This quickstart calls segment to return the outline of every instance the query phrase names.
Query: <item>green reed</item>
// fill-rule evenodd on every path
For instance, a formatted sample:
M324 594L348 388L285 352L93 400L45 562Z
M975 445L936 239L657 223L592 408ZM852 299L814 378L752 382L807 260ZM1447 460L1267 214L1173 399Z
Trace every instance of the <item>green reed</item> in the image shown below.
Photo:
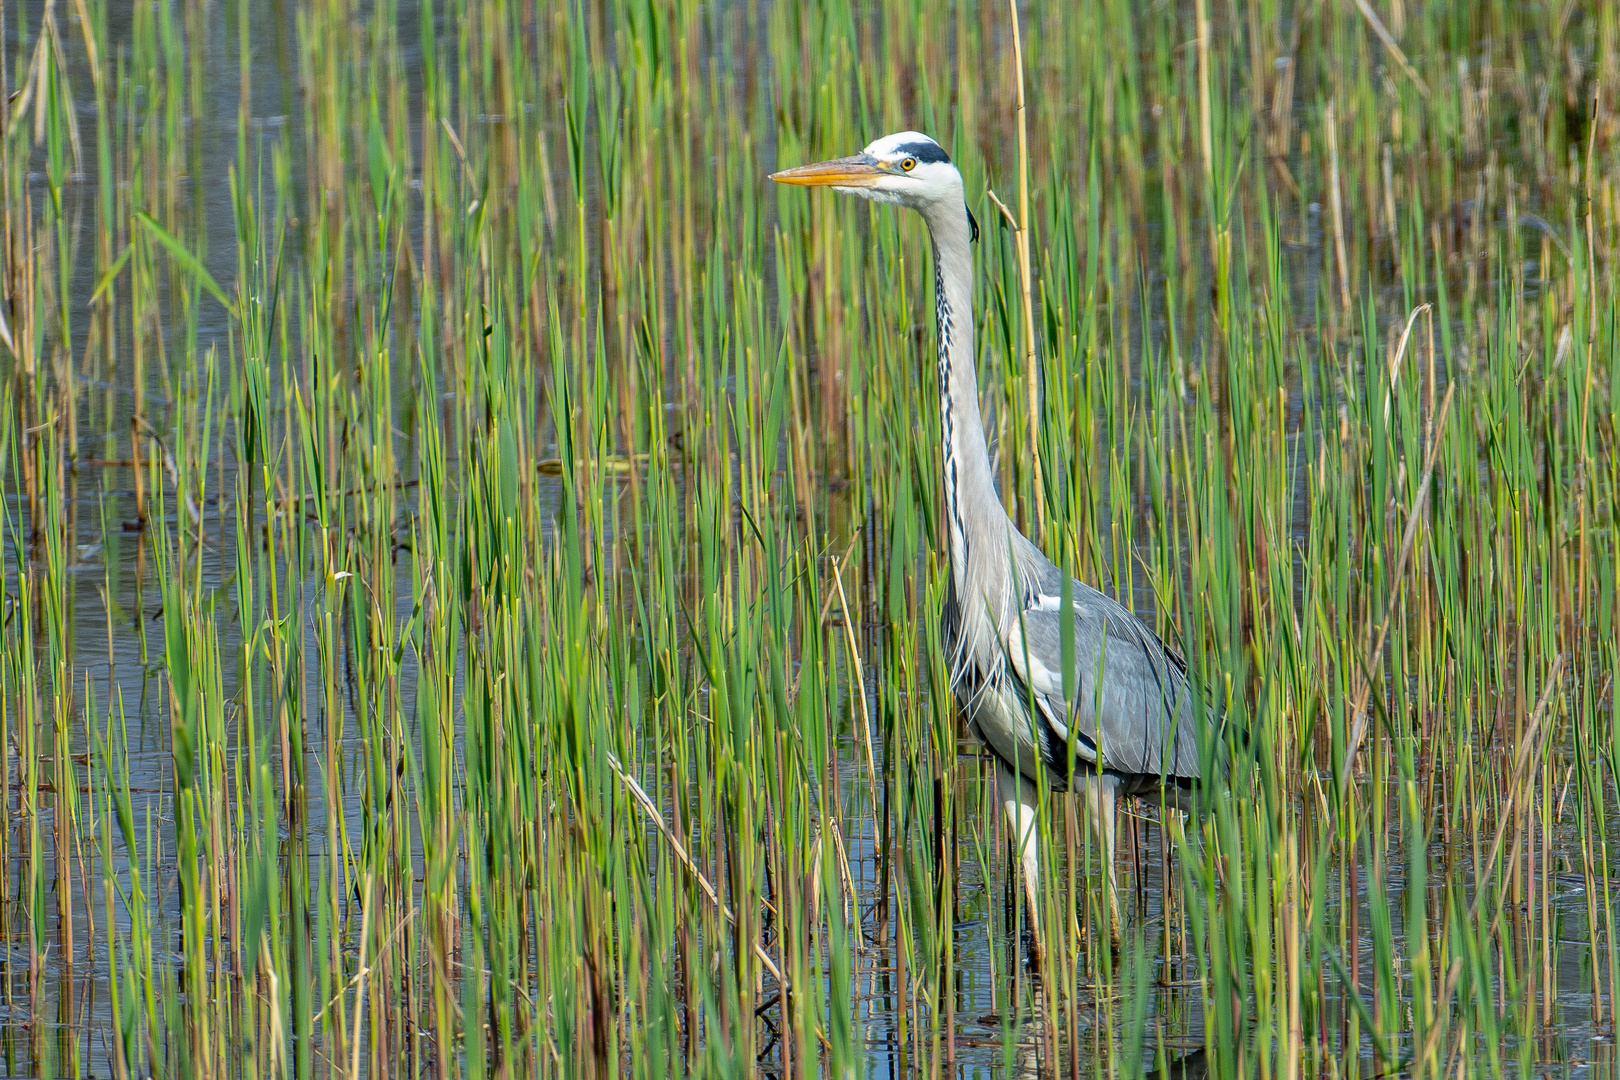
M1605 4L1056 4L1022 11L1037 370L1030 373L1015 235L990 195L1017 207L1010 12L993 4L706 6L633 0L542 8L489 0L275 5L80 1L9 10L0 175L6 193L0 724L7 759L0 895L7 1074L148 1076L840 1074L875 1071L1133 1076L1201 1044L1218 1076L1495 1075L1605 1061L1616 977L1608 799L1615 794L1617 301L1615 167L1620 17ZM1124 942L1115 951L1083 808L1063 796L1042 801L1044 973L1025 968L1021 903L988 767L951 706L936 617L944 594L928 249L916 221L766 185L763 175L909 126L938 135L962 167L978 223L980 380L1003 496L1058 561L1131 605L1185 653L1204 693L1248 738L1227 741L1232 780L1197 822L1135 804L1119 820Z

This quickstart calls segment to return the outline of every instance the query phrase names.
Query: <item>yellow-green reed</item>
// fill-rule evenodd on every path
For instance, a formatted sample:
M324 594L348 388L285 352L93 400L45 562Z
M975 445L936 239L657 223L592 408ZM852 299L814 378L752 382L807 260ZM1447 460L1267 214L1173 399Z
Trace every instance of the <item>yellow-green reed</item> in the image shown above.
M1616 755L1616 189L1620 16L1606 4L1107 3L1023 7L1037 370L1029 372L1015 240L994 199L1017 206L1010 10L995 4L513 4L495 0L72 3L4 8L4 289L0 429L0 731L7 755L0 886L6 1074L119 1076L1135 1075L1199 1046L1219 1076L1479 1076L1612 1065L1615 914L1608 889ZM940 538L929 253L916 220L765 185L764 174L912 126L938 135L962 167L977 221L979 374L1003 496L1058 560L1135 608L1186 654L1206 697L1233 720L1232 782L1193 823L1135 804L1120 820L1124 944L1112 950L1096 854L1071 800L1043 800L1045 972L1027 970L1017 884L985 763L952 707L936 621L947 577Z

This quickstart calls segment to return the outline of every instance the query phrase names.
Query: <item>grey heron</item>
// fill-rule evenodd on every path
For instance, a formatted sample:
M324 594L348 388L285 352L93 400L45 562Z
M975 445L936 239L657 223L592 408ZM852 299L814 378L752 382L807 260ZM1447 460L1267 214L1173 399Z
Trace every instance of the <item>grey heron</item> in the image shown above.
M1106 866L1112 933L1118 935L1117 886L1113 861L1115 805L1119 795L1161 794L1170 806L1191 811L1200 773L1198 726L1212 722L1197 700L1184 660L1126 607L1061 570L1014 526L994 485L976 384L970 245L978 229L966 205L962 176L939 142L910 130L880 138L854 156L787 169L769 177L783 184L831 187L841 193L918 210L927 225L933 246L944 498L952 578L941 618L953 689L968 724L996 759L997 787L1019 855L1037 963L1044 953L1036 906L1038 777L1044 773L1054 791L1079 790L1087 800L1091 826ZM1066 689L1063 639L1072 643Z

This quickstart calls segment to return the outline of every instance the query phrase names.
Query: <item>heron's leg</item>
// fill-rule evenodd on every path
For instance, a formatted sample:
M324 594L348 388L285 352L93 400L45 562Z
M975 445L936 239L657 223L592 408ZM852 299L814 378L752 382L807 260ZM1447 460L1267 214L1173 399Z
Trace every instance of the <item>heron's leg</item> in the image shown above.
M1037 896L1038 868L1038 846L1036 832L1038 809L1037 792L1034 784L998 760L997 767L997 787L1013 835L1015 849L1018 853L1034 946L1036 966L1040 966L1044 959L1043 941L1040 930Z
M1107 878L1107 903L1111 942L1117 946L1122 940L1121 922L1114 855L1117 793L1119 784L1118 778L1108 773L1087 772L1083 780L1090 827L1098 843Z

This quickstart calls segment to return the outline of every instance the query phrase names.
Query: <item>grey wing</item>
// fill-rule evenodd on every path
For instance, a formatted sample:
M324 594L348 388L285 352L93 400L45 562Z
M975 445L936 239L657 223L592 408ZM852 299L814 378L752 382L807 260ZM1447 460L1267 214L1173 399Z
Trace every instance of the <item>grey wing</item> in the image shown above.
M1106 768L1123 773L1196 779L1200 774L1196 724L1202 715L1180 658L1162 643L1155 633L1120 604L1077 581L1072 586L1074 659L1073 682L1067 700L1063 692L1061 597L1043 591L1030 598L1007 642L1008 662L1033 693L1052 730L1060 748L1069 740L1072 727L1081 761L1099 761Z

